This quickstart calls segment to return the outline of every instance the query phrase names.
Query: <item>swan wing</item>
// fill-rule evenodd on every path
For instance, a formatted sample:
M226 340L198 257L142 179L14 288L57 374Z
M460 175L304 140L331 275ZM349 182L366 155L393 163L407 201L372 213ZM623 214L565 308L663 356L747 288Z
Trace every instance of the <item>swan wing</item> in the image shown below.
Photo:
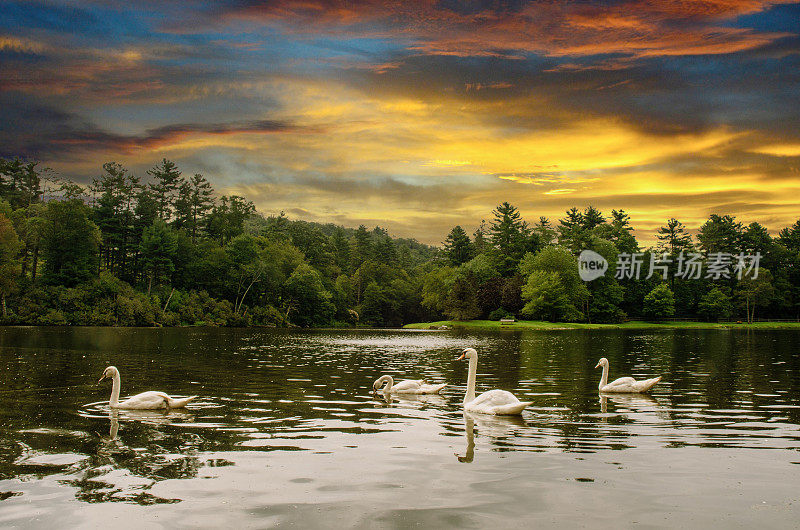
M607 384L606 387L627 386L633 385L637 382L633 377L621 377Z
M636 389L637 392L645 392L649 390L659 382L661 381L661 376L658 377L635 382L632 386Z
M163 409L168 407L170 398L168 395L162 392L154 391L148 391L133 396L119 403L116 408L127 409Z
M443 384L422 384L420 387L420 393L427 394L431 394L438 393L448 385L445 383Z
M520 402L514 395L507 391L496 389L482 393L472 401L464 404L465 410L469 412L477 412L489 414L518 414L532 402Z
M404 380L392 386L391 393L418 393L421 387L421 383L417 380Z
M173 398L167 395L168 403L170 408L182 408L186 406L190 402L199 396L194 395L184 398Z
M601 389L599 390L602 392L633 393L637 393L646 392L661 380L661 376L658 377L641 381L637 381L630 377L620 378L610 383Z

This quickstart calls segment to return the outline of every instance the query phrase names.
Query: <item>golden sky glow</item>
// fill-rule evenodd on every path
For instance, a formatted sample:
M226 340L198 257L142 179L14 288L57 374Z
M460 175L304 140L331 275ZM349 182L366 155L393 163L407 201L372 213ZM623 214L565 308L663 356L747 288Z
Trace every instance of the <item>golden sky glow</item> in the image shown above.
M80 6L66 1L46 5L7 2L0 31L0 56L7 66L0 75L0 98L9 115L2 131L2 156L34 157L64 175L85 182L107 161L116 160L141 175L163 156L174 159L187 174L203 172L222 193L239 193L254 201L260 211L321 222L388 227L393 234L438 244L456 223L471 231L502 200L517 205L529 222L545 215L556 221L569 206L626 209L642 241L653 242L653 231L673 215L694 229L711 213L734 214L745 222L760 221L774 231L795 221L800 213L800 145L798 4L749 1L659 2L633 1L616 4L520 2L516 7L489 1L447 8L442 3L346 2L312 0L304 2L163 3L145 14L121 4Z

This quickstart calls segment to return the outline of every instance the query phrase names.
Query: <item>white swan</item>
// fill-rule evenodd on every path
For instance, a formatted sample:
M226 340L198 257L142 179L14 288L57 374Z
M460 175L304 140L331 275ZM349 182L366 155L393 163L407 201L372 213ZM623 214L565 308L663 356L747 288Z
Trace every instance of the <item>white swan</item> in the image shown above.
M600 392L609 393L643 393L649 390L662 379L661 376L654 378L638 381L631 377L621 377L608 384L609 361L605 358L601 358L594 368L603 367L602 377L598 387Z
M113 366L109 366L105 370L98 383L107 378L113 378L112 390L110 398L109 405L112 409L155 409L178 408L183 407L198 396L192 396L185 398L173 398L163 392L151 391L144 392L131 397L123 402L119 402L119 398L121 381L118 369Z
M430 394L439 393L447 384L426 384L424 379L416 380L405 380L401 381L395 385L392 376L388 375L383 375L376 380L373 384L373 390L377 390L384 386L380 391L386 394Z
M485 392L475 397L475 386L477 370L477 351L472 348L466 348L457 360L469 359L469 367L467 389L463 403L464 411L498 415L514 415L521 414L522 410L533 403L531 402L521 402L514 395L507 391L496 389Z

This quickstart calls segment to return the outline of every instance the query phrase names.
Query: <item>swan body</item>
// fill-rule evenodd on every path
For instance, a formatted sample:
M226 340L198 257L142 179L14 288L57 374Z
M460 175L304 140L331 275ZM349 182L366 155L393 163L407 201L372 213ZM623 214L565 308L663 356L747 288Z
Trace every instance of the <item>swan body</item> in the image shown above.
M184 407L198 396L192 396L185 398L173 398L164 392L154 391L143 392L133 396L121 402L119 400L121 381L118 369L113 366L109 366L105 370L98 383L107 378L112 378L112 390L109 402L110 409L123 409L148 410L159 409L180 408Z
M382 392L388 394L430 394L439 393L447 384L426 384L424 379L414 380L403 380L395 384L391 375L383 375L376 380L373 384L373 390L381 389Z
M605 358L601 358L595 368L602 367L603 373L598 387L600 392L607 393L641 393L646 392L662 380L661 376L654 378L638 381L631 377L621 377L608 384L609 361Z
M519 415L528 406L533 402L522 402L511 393L507 391L497 389L491 390L475 396L475 383L477 371L477 351L472 348L466 348L459 359L469 358L469 368L467 388L463 403L464 411L496 415Z

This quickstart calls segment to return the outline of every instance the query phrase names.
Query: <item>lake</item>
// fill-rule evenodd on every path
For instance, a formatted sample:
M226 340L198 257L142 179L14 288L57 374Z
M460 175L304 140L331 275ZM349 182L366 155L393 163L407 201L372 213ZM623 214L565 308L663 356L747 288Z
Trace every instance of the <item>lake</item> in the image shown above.
M791 330L582 330L463 332L380 330L304 331L241 329L21 328L0 328L0 526L44 527L176 528L194 526L331 528L482 527L712 527L795 527L800 513L800 332ZM461 413L468 363L455 360L465 346L479 351L477 390L504 389L533 404L519 419ZM200 397L186 409L163 412L108 411L110 381L96 382L109 363L120 368L123 397L149 389ZM599 370L593 368L601 356L611 360L611 376L664 377L650 395L598 397ZM451 384L438 396L385 399L372 393L372 382L382 373Z

